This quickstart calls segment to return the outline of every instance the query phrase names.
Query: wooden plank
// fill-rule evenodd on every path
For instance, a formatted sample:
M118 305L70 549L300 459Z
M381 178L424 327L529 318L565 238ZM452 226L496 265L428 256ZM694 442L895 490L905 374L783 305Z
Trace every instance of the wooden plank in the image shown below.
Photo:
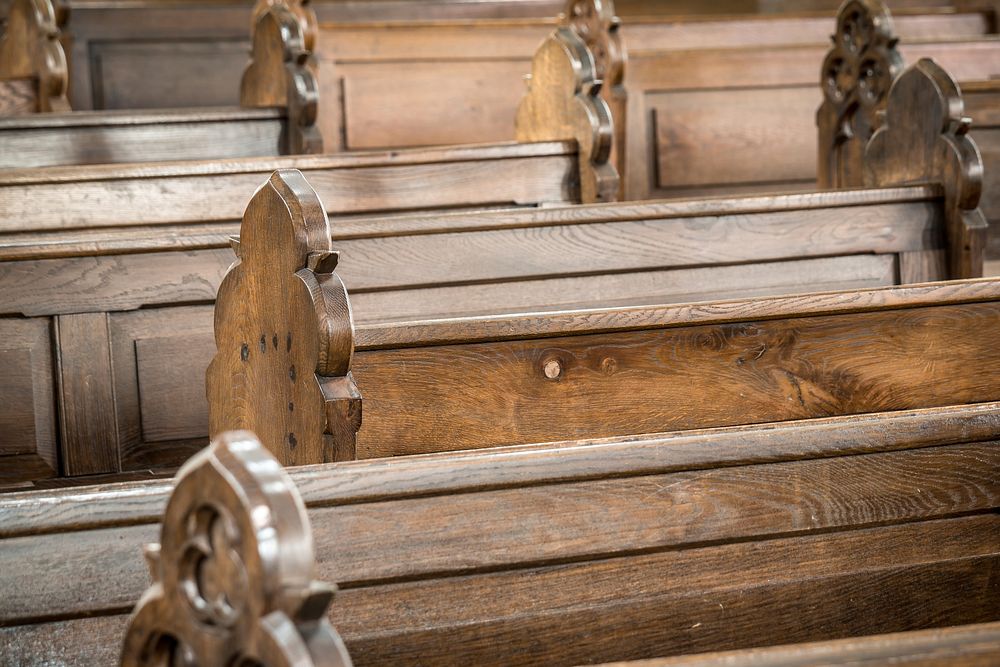
M61 316L57 319L61 398L60 402L63 473L67 475L99 474L118 471L118 437L114 416L114 397L106 313Z
M662 188L692 186L709 187L719 185L780 182L805 179L816 170L815 112L822 100L821 92L814 86L747 89L726 89L657 93L647 97L655 126L658 185Z
M271 172L234 173L225 177L202 174L175 175L153 178L137 169L134 175L118 178L114 184L99 179L102 173L94 166L90 172L69 172L70 168L52 168L52 175L63 169L69 178L86 174L93 180L81 181L71 188L53 177L28 187L11 184L0 188L0 207L5 213L0 229L5 232L223 221L239 220L248 197ZM570 175L575 171L575 157L555 156L502 159L489 159L379 167L367 167L306 171L306 176L323 200L329 213L497 205L573 202L578 196L572 188ZM295 159L285 165L295 169Z
M302 467L289 471L309 506L346 504L524 485L609 476L626 477L760 463L910 449L990 439L1000 423L1000 403L984 404L831 418L665 434L650 434L624 439L567 442L432 455L395 460L389 467L382 461L358 461L327 468ZM157 522L173 484L165 479L157 483L118 483L102 486L0 496L0 538L143 523ZM488 463L498 458L506 461L502 469Z
M0 263L0 281L5 289L4 312L29 315L130 310L145 306L179 303L205 303L213 300L226 270L235 258L230 249L150 253L11 262Z
M980 524L996 526L1000 519L989 512L999 501L1000 448L994 442L819 460L813 460L618 479L596 479L541 486L467 492L457 498L449 495L317 508L310 511L321 579L334 582L346 589L434 578L451 579L477 573L543 567L555 561L570 563L632 557L638 553L686 551L720 541L745 543L766 538L814 535L842 529L911 522L986 511ZM107 614L129 607L148 584L139 544L153 537L153 524L4 540L0 562L22 564L0 569L0 580L11 594L0 601L0 625L24 624L32 619ZM996 555L1000 545L995 534L984 534L964 544L887 551L884 560L897 564L908 556L924 563L971 555ZM406 619L385 620L380 631ZM390 525L395 538L388 542L383 533ZM455 544L476 544L474 549L454 549ZM667 585L690 587L671 578ZM58 568L74 577L58 577Z
M280 142L284 121L270 119L257 121L179 122L173 124L72 126L31 129L11 129L0 125L0 168L44 167L53 165L174 160L179 159L191 160L280 155Z
M638 663L608 663L603 667L747 667L763 665L780 665L786 667L831 667L872 664L919 664L928 667L940 667L962 665L968 667L987 666L1000 660L1000 623L984 623L954 627L879 635L805 644L797 644L767 648L649 660Z
M995 599L983 578L991 564L987 559L967 556L982 548L982 533L996 529L996 521L977 517L876 530L773 540L768 549L739 544L642 557L630 578L613 571L615 560L574 567L560 566L454 580L457 585L431 587L424 596L418 586L340 590L331 610L331 619L346 640L355 664L407 664L424 660L446 665L466 657L487 664L520 664L525 661L570 665L596 659L623 659L714 647L836 638L866 632L981 621L990 617ZM72 664L111 664L118 658L118 643L96 639L122 636L126 615L116 615L0 629L0 647L8 654L33 660L56 659ZM504 614L490 622L455 624L452 619L485 603ZM946 565L931 565L913 551L916 544L943 544L941 558L960 556ZM400 619L413 625L443 616L441 623L420 634L400 625ZM684 594L683 583L707 585L703 598ZM903 550L906 565L890 566L886 554ZM823 555L823 569L817 572L815 560L801 558L806 553ZM585 594L587 603L571 607L565 599ZM629 641L644 647L641 656L623 648ZM877 600L897 600L890 614ZM390 619L398 620L389 631L378 631ZM733 580L745 581L745 588L734 585ZM967 538L970 546L955 550Z
M822 458L922 448L989 440L1000 426L1000 402L936 408L662 434L650 434L623 439L575 441L394 459L388 467L384 461L357 461L331 466L291 468L289 473L309 506L343 505L462 493L474 490L506 488L610 477L629 477L812 458ZM0 496L0 538L158 522L172 487L170 479L157 483L127 483Z
M902 206L843 209L839 208L752 214L736 217L707 216L663 220L644 218L626 222L572 226L534 227L527 229L488 230L477 233L426 234L337 241L337 249L343 254L337 271L353 294L369 290L535 278L582 273L598 273L796 259L819 255L844 255L856 253L891 253L942 247L940 207L929 202Z
M1000 324L1000 306L994 303L827 316L801 317L608 334L515 340L356 352L352 371L364 399L364 421L358 437L358 457L384 456L545 441L749 423L998 400L1000 393L991 378L1000 371L1000 355L981 343L982 333ZM366 329L357 332L363 351ZM524 319L536 325L541 317Z
M479 284L351 293L352 310L357 322L406 321L434 317L457 317L505 313L550 311L592 307L596 304L608 307L682 303L794 293L809 290L862 289L896 284L896 262L891 255L856 255L841 257L658 271L649 271Z

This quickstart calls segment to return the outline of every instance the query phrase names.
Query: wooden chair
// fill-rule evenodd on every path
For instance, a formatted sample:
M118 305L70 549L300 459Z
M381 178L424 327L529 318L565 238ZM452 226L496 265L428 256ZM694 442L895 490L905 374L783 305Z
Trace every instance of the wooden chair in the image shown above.
M256 21L250 58L240 85L240 107L191 110L79 112L0 119L0 168L172 160L223 159L243 157L322 153L323 142L317 127L318 89L299 16L281 3L260 14Z
M56 10L50 0L14 0L8 10L5 29L0 38L0 116L6 116L68 110L69 106L66 96L68 78L65 54L59 40L60 35Z
M997 621L1000 605L994 574L1000 561L999 403L987 403L676 434L314 466L288 471L308 506L317 568L310 576L339 586L327 617L344 641L353 664L570 665L724 650ZM0 496L0 651L16 664L58 660L70 664L109 664L116 660L131 610L149 584L141 545L156 540L172 484L143 482ZM185 526L170 520L167 532Z
M974 202L982 169L973 143L943 117L961 107L952 79L931 61L922 61L899 78L890 96L886 122L866 148L866 183L884 187L896 180L937 185L941 190L843 192L811 200L806 197L705 201L392 221L408 235L392 239L383 225L369 227L373 237L337 243L317 197L299 173L278 171L256 195L245 214L238 254L219 290L215 316L216 353L208 372L210 434L243 427L260 435L285 465L438 451L441 446L462 448L593 437L827 415L927 405L909 389L933 378L947 384L945 368L935 362L920 381L909 375L923 349L909 328L893 336L901 365L892 371L890 350L875 352L898 312L861 315L857 302L921 307L931 288L754 300L747 296L856 287L858 281L879 285L981 276L985 224ZM708 387L723 378L732 403L713 396L711 411L693 387ZM918 198L939 221L936 229L908 226L923 218L909 206ZM937 336L950 328L929 310L912 316L935 322ZM810 328L796 318L837 312L844 318L816 319ZM868 347L862 358L846 351L861 341ZM992 353L977 348L972 358L984 364ZM538 314L560 306L595 309ZM869 365L869 354L883 360L877 370ZM608 310L608 301L633 307ZM460 262L447 260L460 247Z

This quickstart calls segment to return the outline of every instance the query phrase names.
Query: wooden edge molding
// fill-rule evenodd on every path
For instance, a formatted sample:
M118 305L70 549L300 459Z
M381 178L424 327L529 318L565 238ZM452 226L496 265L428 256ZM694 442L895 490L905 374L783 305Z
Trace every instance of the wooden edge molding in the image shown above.
M865 186L877 187L933 182L941 184L945 192L945 210L948 241L949 276L954 279L982 277L988 224L979 207L983 186L983 160L977 145L967 134L972 121L964 116L964 104L958 85L948 73L931 59L922 59L896 78L889 93L883 121L867 145L864 156Z
M206 374L211 436L230 430L253 430L285 466L355 459L356 434L361 422L361 398L350 372L353 354L353 320L346 289L335 270L340 255L333 250L329 222L318 196L298 170L279 170L255 193L244 215L239 241L234 244L238 257L225 276L219 290L215 310L216 354Z
M607 104L611 113L614 131L611 162L617 167L620 178L619 200L623 198L626 163L625 157L626 145L625 139L627 95L624 83L627 60L627 51L620 31L621 22L615 11L613 0L569 0L561 19L562 24L567 26L583 40L594 58L596 78L602 81L601 95Z
M130 619L121 654L122 667L186 664L199 665L260 665L296 667L349 667L352 663L343 642L325 617L336 587L314 580L314 545L306 507L287 473L250 432L231 432L223 434L207 448L190 459L179 471L162 522L159 544L147 544L145 553L154 581L140 599Z
M607 663L599 667L843 667L862 665L917 664L926 666L953 667L994 664L1000 664L1000 623L996 622L831 640L820 642L718 652L630 662Z
M595 478L637 476L797 460L806 457L830 457L992 441L1000 431L1000 402L813 419L592 440L581 440L400 457L387 465L385 460L367 460L296 468L288 471L309 507L351 504ZM0 539L15 537L159 522L173 485L170 481L146 481L0 494Z
M837 189L862 186L864 182L863 161L864 148L877 127L879 114L884 109L891 85L904 67L903 59L896 47L898 42L889 10L881 0L847 0L839 9L836 32L832 36L833 46L823 61L820 81L824 99L817 113L819 147L818 154L818 184L820 188Z
M241 105L245 107L283 107L287 114L286 134L283 140L283 152L287 154L317 154L323 151L322 137L316 124L318 111L319 91L314 60L303 25L302 13L297 14L284 3L273 4L257 17L252 34L251 58L243 74L240 87ZM310 8L299 5L299 11L313 15Z
M59 39L60 35L58 19L65 20L66 12L63 7L58 14L50 0L13 0L9 8L4 34L0 38L0 80L33 79L37 86L37 96L33 110L40 112L69 111L70 107L67 97L68 81L68 70L66 56ZM7 106L0 102L0 108Z
M568 27L563 26L556 29L536 51L527 83L528 90L521 102L516 115L516 137L519 142L533 142L563 140L576 140L578 149L580 200L584 203L610 202L617 200L620 184L619 175L611 161L614 132L614 124L609 106L601 96L602 82L597 76L594 58L582 39Z
M795 294L676 304L466 317L421 321L361 324L356 331L356 347L359 351L546 338L628 331L637 331L712 324L727 324L810 317L988 302L1000 301L1000 278L928 283L868 289Z

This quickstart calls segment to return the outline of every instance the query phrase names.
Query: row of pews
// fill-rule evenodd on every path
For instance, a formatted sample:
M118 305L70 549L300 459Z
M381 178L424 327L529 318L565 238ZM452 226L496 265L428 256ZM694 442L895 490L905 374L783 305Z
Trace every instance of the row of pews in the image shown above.
M993 8L911 7L895 18L879 0L848 0L834 13L620 20L609 0L572 0L559 18L324 24L307 2L260 2L253 10L239 108L68 111L59 11L45 0L12 0L0 52L0 188L0 488L0 665L579 665L641 661L639 665L991 665L1000 661L1000 357L989 334L1000 322L993 211L1000 53Z

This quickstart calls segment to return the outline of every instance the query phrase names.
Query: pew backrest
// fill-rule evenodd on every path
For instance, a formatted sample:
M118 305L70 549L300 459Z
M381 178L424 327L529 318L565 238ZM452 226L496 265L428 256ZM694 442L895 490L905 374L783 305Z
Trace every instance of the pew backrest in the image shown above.
M240 86L240 106L195 110L97 111L34 115L0 119L0 168L23 168L64 165L215 159L321 153L323 144L317 128L318 89L298 19L287 7L278 4L258 18L248 64Z
M602 441L306 467L289 471L309 509L317 562L314 578L339 586L327 617L344 640L354 664L538 664L571 665L997 621L999 465L1000 404L988 404ZM155 540L172 485L164 481L0 496L0 590L0 652L16 661L108 664L115 660L131 609L149 583L141 546Z

